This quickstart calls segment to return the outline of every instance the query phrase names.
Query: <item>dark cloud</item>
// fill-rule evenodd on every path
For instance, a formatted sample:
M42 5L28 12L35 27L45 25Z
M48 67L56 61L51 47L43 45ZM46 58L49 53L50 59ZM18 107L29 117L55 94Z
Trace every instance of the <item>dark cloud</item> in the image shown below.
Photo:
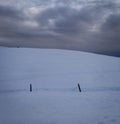
M102 28L102 31L106 30L113 33L116 32L114 33L120 32L120 13L118 14L112 14L106 19L105 24L104 22L101 28Z
M51 48L68 49L73 50L77 50L91 52L108 55L116 56L120 56L120 14L119 10L120 10L119 4L115 2L104 1L96 1L88 2L88 4L83 4L84 2L76 1L76 3L71 1L65 3L65 1L55 1L53 5L44 5L31 8L21 9L14 8L10 6L0 6L0 46L28 47Z

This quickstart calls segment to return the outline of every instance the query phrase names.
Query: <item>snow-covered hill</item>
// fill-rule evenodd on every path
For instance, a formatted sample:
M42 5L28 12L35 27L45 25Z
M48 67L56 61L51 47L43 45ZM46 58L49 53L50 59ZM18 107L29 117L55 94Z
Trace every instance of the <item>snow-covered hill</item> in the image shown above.
M106 56L87 53L74 51L58 50L47 49L15 48L8 48L0 47L0 85L0 123L3 124L61 124L103 124L107 123L112 124L120 124L120 97L119 99L120 91L120 58ZM80 94L78 91L77 86L78 82L81 85L82 91ZM31 94L29 91L29 84L31 83L33 87L33 91Z

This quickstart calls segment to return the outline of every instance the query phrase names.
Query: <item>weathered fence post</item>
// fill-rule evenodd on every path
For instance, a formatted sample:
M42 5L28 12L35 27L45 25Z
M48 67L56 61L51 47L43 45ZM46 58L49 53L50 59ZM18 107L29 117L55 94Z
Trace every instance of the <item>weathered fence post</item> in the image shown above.
M30 84L30 92L32 92L32 84Z
M78 86L79 92L81 92L81 88L78 82Z

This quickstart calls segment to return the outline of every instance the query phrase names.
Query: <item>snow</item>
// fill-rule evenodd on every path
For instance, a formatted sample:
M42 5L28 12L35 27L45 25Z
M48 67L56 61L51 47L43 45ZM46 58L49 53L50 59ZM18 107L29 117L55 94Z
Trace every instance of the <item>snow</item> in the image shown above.
M0 47L0 105L0 124L74 124L119 124L120 122L120 72L120 58L106 56L87 53L82 52L72 51L45 49L19 48L8 48ZM81 94L78 90L77 86L78 82L80 85L82 90ZM32 93L29 90L29 86L31 82L33 89Z

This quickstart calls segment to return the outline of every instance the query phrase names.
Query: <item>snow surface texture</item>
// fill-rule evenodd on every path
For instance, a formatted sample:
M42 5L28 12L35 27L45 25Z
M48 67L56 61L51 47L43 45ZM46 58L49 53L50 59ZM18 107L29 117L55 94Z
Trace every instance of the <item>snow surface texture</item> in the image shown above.
M1 47L0 50L0 124L120 124L120 58L98 55L80 52L60 50L40 49L13 48L5 48ZM82 90L81 94L78 90L77 86L78 82L80 85ZM29 90L29 86L31 82L33 89L32 93Z

